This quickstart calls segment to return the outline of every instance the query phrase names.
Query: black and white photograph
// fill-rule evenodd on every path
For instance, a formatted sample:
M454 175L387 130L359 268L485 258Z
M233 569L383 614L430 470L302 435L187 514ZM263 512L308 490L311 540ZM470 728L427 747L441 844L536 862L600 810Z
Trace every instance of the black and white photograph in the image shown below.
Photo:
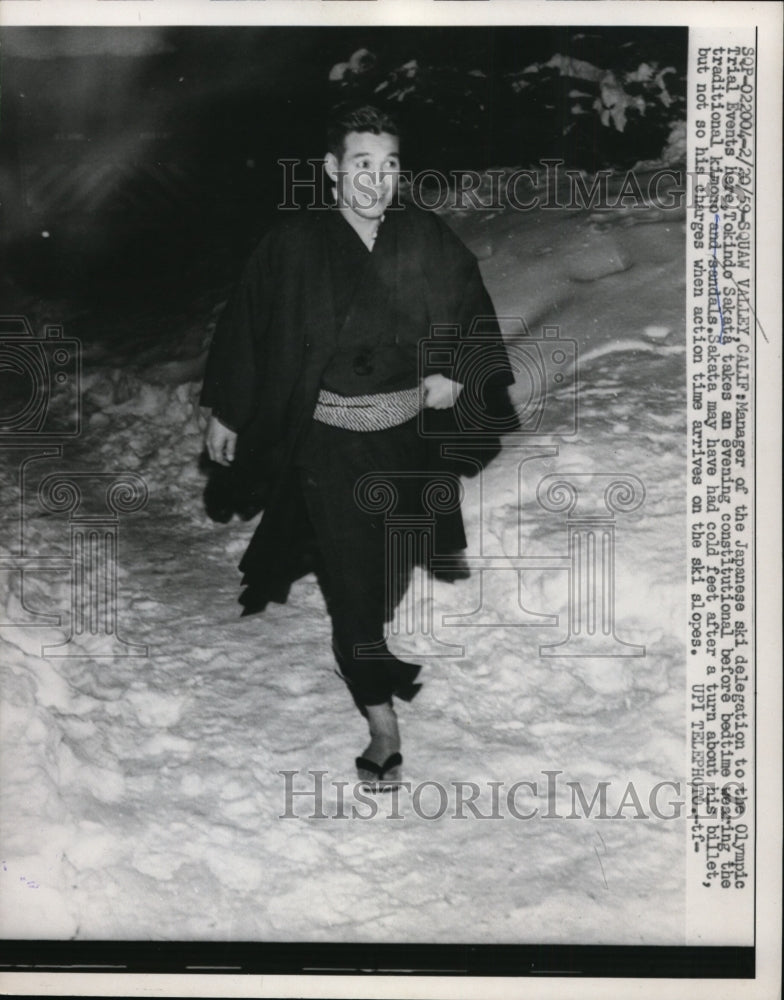
M780 219L760 201L757 171L782 143L758 145L760 97L772 59L780 62L781 8L739 3L691 25L688 5L563 5L564 13L490 16L491 4L105 4L89 18L0 11L0 951L4 976L23 969L302 976L286 995L340 995L312 977L375 973L365 995L391 995L396 976L678 979L691 996L774 996L760 991L758 852L780 837L780 747L761 765L758 735L779 727L776 441L780 400L758 438L758 385L774 385L781 356L779 249L759 245Z

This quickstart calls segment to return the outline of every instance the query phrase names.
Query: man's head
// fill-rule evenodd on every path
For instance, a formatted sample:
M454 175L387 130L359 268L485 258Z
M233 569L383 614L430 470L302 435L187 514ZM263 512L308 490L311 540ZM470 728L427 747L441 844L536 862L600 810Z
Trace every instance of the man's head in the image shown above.
M325 157L326 171L335 186L338 203L363 219L371 220L380 218L392 200L396 191L400 166L398 128L394 119L371 105L338 108L332 115L327 132L328 151Z

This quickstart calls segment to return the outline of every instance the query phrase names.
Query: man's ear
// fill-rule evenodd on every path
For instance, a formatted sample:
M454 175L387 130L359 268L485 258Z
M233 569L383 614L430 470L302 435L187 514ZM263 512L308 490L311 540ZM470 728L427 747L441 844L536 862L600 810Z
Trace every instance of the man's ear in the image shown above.
M333 183L337 183L338 179L339 163L336 157L332 152L329 152L325 155L324 162L326 173Z

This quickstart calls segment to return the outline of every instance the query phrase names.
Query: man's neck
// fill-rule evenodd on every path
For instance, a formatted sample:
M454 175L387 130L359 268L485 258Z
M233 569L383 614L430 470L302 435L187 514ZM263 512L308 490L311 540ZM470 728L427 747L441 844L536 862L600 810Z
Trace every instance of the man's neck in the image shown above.
M348 207L341 205L337 205L338 209L343 217L348 223L357 233L364 243L371 249L374 243L380 226L383 221L384 215L377 219L365 219L359 216Z

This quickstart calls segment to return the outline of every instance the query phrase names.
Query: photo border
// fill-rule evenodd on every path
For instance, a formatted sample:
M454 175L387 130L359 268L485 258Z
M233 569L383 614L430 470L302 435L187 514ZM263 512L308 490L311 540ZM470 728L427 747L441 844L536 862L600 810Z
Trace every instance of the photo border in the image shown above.
M760 341L755 383L756 567L757 676L758 694L755 733L755 789L766 793L758 808L755 857L756 931L754 948L727 949L589 946L422 945L430 953L427 978L420 978L424 963L406 961L416 950L404 945L236 944L243 956L237 977L215 974L171 978L182 959L234 957L229 943L89 942L4 942L2 970L33 966L28 972L0 971L0 988L18 993L103 995L318 996L510 996L519 994L547 997L624 996L655 997L662 993L693 998L774 997L781 967L781 758L780 525L781 383L779 365L765 362ZM493 0L459 3L449 0L301 0L254 2L195 0L186 4L163 0L101 0L65 2L4 0L0 26L59 24L112 25L193 24L403 24L650 25L661 24L714 25L720 20L746 27L754 20L759 25L758 140L755 254L757 273L756 311L770 337L769 351L781 356L781 208L779 184L781 173L781 7L775 3L568 2L553 4ZM411 976L343 977L338 969L387 969L387 953L414 970ZM330 952L335 973L323 979L290 975ZM81 964L104 964L130 969L132 974L109 979L102 970L76 976ZM524 985L512 976L506 949L517 950L521 964L532 963ZM438 976L445 967L459 976L479 977L470 982ZM551 980L553 964L571 977ZM694 978L695 971L716 971L716 978ZM458 952L471 951L471 962L457 962ZM689 980L685 993L672 980ZM626 960L635 951L637 968ZM72 972L45 971L55 966Z

